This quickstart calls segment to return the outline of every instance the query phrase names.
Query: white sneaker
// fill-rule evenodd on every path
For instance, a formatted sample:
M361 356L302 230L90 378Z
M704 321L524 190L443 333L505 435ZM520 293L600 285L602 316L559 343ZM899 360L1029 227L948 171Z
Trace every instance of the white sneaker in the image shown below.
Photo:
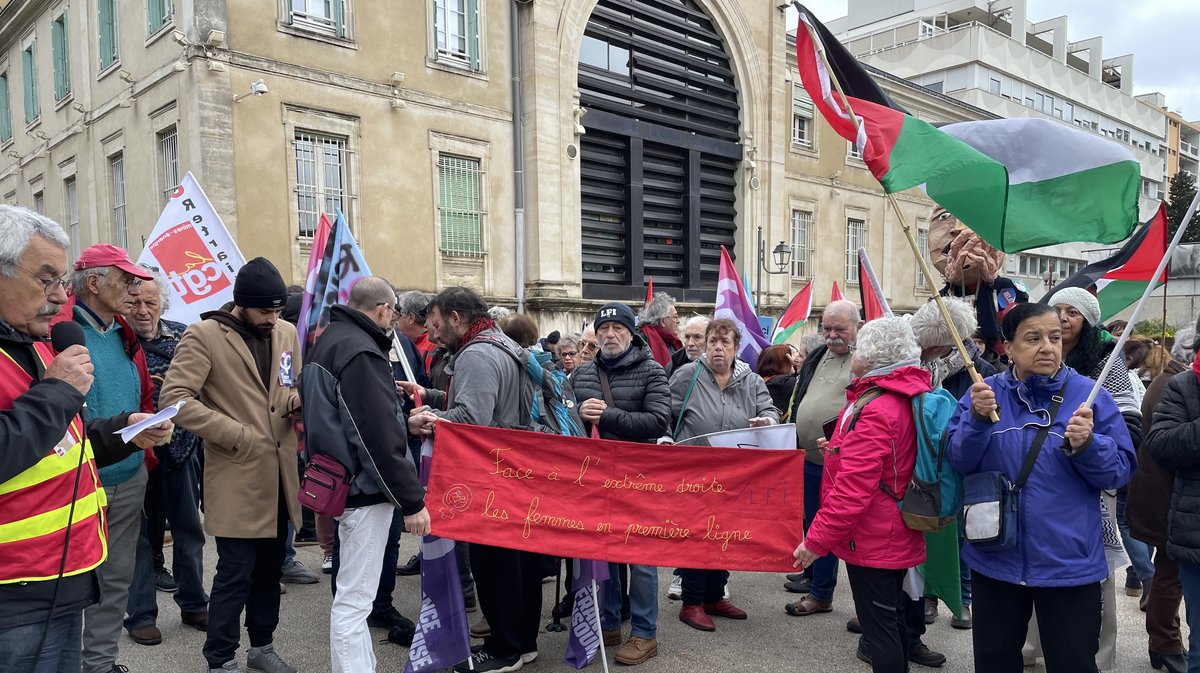
M326 554L323 559L322 566L322 572L325 574L332 574L333 559L332 554Z
M682 595L682 577L678 575L674 575L670 583L667 592L668 599L675 600L680 600Z

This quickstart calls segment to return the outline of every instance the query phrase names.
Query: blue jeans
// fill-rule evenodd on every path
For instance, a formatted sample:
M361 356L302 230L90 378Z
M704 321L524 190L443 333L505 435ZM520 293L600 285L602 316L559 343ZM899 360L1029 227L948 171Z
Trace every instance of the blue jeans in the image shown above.
M1154 574L1155 568L1151 559L1151 546L1132 537L1125 519L1125 513L1127 498L1127 488L1123 487L1118 492L1115 514L1123 544L1131 562L1134 572L1143 585L1145 591L1149 591L1149 584Z
M174 470L163 472L164 487L163 504L166 517L170 524L173 540L172 569L178 588L174 595L174 599L182 612L197 613L207 610L209 598L203 585L203 550L205 539L199 515L199 459L194 455ZM141 535L139 539L133 580L130 589L124 626L129 629L156 623L158 612L152 551L148 536L148 521L143 515ZM157 470L165 470L165 466L160 464Z
M837 583L838 567L838 559L831 553L816 560L812 565L812 585L810 594L815 600L830 601ZM824 466L805 461L804 466L804 529L806 534L818 510L821 484Z
M1189 627L1188 644L1188 673L1200 673L1200 564L1178 560L1179 574L1184 600L1187 607L1186 614L1186 620ZM1191 607L1197 605L1197 610Z
M631 620L631 634L646 639L655 639L658 614L658 568L644 565L629 565L629 589ZM609 569L610 578L600 589L602 596L601 626L603 630L616 631L620 630L622 594L618 565L610 562Z
M51 619L47 630L45 622L41 622L0 629L0 671L20 671L24 673L78 673L81 669L82 611L78 610ZM38 647L45 629L45 644L39 652Z

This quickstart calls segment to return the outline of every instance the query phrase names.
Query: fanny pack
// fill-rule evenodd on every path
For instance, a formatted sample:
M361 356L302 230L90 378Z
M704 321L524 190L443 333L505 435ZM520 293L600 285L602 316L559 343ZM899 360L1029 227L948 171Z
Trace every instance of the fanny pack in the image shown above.
M1032 445L1025 457L1016 481L1012 483L1004 472L996 471L979 472L965 476L963 480L963 500L964 506L961 526L964 539L972 544L974 548L983 551L1002 551L1014 548L1019 535L1018 496L1030 474L1063 400L1061 396L1054 395L1047 410L1049 420L1047 424L1039 428Z
M349 488L353 477L340 462L325 454L313 454L300 481L298 496L299 503L318 514L331 517L341 516L345 511Z

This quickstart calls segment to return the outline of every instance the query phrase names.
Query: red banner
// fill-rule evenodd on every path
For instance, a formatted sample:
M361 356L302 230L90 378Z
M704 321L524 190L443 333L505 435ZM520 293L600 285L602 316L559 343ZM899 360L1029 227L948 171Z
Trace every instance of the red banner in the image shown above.
M569 437L438 422L426 501L433 520L434 536L560 556L669 567L763 571L792 571L793 551L802 538L803 452L794 450L738 449L644 444Z

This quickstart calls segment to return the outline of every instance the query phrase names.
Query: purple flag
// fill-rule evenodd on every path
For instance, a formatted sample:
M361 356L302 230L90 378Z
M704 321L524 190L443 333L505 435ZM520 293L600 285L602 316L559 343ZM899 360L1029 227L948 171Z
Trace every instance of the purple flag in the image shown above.
M597 596L601 588L597 587L594 594L593 586L608 580L609 575L607 562L572 560L574 580L572 586L575 596L565 656L565 662L576 669L582 669L592 661L601 645L601 627L599 619L599 608Z
M756 367L757 359L762 350L770 346L771 342L764 335L758 318L747 297L747 291L740 280L726 249L722 246L715 312L714 318L732 320L738 327L741 336L739 357L748 363L752 369Z
M470 655L469 628L461 587L461 580L455 555L454 541L428 535L423 537L420 547L421 561L421 606L414 637L403 673L414 673L446 669L468 659ZM421 446L422 484L427 484L433 442L428 438Z
M340 209L317 260L317 244L320 237L320 229L314 240L299 321L298 330L302 352L305 352L328 323L329 310L331 306L346 303L352 286L361 278L371 275L365 259ZM322 226L328 222L322 214Z

